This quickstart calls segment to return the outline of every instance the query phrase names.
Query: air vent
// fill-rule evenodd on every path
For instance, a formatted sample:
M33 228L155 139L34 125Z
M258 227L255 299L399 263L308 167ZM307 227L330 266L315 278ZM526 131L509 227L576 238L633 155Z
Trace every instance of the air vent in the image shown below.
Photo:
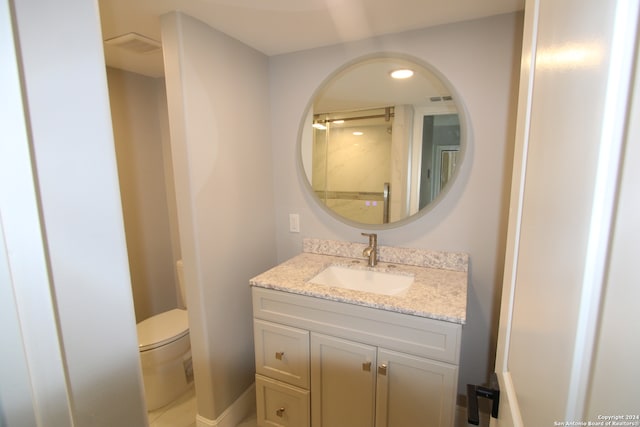
M132 32L105 40L106 45L117 47L138 54L146 54L155 52L161 50L161 43L150 38Z
M430 102L452 101L452 96L448 95L446 95L441 97L437 96L431 97L429 99Z

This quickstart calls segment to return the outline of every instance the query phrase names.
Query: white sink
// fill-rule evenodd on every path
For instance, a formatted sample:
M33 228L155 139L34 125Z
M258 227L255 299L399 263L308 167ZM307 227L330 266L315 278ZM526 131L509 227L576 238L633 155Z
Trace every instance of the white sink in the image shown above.
M310 283L368 292L385 295L400 295L408 289L414 281L414 277L412 276L369 270L357 269L341 266L331 265L309 280Z

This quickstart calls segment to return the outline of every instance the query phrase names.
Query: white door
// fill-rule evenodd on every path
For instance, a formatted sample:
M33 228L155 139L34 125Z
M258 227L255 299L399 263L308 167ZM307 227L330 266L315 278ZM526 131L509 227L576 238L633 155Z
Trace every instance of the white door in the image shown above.
M634 57L634 44L637 39L638 0L585 1L527 0L526 5L520 93L506 260L496 365L501 390L499 416L491 421L493 426L558 426L570 421L587 422L593 414L589 393L597 345L604 286L610 270L610 243L615 207L619 202L619 174L621 170L621 153L638 143L627 138L627 112Z

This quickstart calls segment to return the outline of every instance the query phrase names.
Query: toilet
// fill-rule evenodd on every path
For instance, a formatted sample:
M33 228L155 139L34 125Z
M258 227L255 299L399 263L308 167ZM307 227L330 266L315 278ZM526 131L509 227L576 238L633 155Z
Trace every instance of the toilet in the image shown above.
M178 308L152 316L137 324L137 331L147 410L151 411L166 405L176 399L188 389L193 381L193 373L190 346L187 310ZM177 260L177 268L179 285L182 301L186 303L182 260Z

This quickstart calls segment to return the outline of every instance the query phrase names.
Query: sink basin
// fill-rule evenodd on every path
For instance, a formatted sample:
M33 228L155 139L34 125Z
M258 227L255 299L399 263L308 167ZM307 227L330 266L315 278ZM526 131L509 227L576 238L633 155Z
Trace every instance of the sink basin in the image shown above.
M406 291L414 281L414 277L405 275L377 271L357 269L341 266L331 265L312 278L308 282L315 284L368 292L385 295L399 295Z

